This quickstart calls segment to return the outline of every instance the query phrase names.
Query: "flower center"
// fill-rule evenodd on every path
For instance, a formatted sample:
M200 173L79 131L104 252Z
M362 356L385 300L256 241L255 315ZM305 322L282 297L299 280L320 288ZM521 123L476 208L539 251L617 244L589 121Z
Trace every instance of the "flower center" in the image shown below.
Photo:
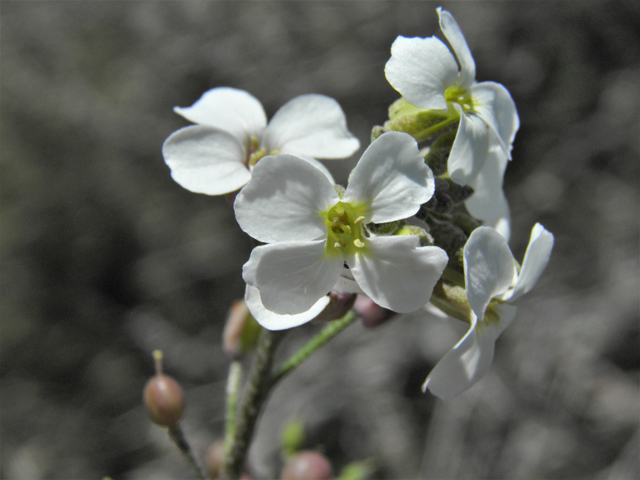
M272 150L268 152L265 148L260 146L258 138L254 136L251 136L248 141L247 150L247 155L245 160L245 164L247 167L251 167L255 166L258 161L262 158L268 155L274 155L278 153L277 149Z
M492 299L487 308L485 312L484 319L478 322L478 327L482 327L486 325L499 324L501 320L499 313L496 308L499 305L505 303L504 301L497 299Z
M447 88L444 93L446 101L449 103L458 103L462 108L465 112L473 111L474 107L474 103L469 91L468 90L458 85L454 85Z
M365 206L355 206L351 203L339 202L336 205L326 212L321 213L325 218L325 222L328 231L325 250L329 255L352 256L358 253L362 253L366 251L368 241L365 235L364 225L366 210Z

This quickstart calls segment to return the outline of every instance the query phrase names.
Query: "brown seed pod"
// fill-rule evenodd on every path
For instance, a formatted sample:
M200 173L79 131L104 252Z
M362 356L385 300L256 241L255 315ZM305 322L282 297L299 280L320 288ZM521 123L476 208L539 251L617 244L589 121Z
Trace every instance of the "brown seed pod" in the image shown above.
M152 353L156 361L156 375L149 380L145 386L143 399L151 420L158 425L166 427L172 427L176 425L183 416L185 403L182 389L178 383L172 378L162 373L162 354L158 349Z

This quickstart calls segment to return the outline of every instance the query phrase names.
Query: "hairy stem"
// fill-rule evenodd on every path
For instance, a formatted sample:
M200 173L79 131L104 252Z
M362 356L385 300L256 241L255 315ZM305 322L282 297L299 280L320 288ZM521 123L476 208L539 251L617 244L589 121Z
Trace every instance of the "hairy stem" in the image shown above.
M235 434L236 427L237 405L240 382L242 375L242 367L240 361L233 361L230 366L226 390L227 399L226 412L226 425L224 445L225 445L225 458L229 456L234 434Z
M178 423L174 426L169 428L168 432L171 439L175 444L183 455L200 480L208 478L199 465L193 452L186 438L182 429Z
M331 322L314 337L303 347L280 366L273 375L272 383L274 385L290 372L297 367L317 350L355 321L358 317L354 310L350 310L343 318Z
M272 384L270 375L274 354L278 344L283 336L282 332L274 332L263 329L260 334L252 368L247 381L236 420L236 425L229 445L226 451L224 466L224 477L233 480L238 479L242 475L246 457L257 419L266 400Z

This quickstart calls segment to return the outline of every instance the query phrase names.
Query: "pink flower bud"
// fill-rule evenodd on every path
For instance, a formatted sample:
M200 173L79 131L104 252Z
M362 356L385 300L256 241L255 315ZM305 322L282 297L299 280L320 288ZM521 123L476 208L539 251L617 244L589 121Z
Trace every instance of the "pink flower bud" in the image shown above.
M286 464L281 473L281 480L329 480L332 476L331 466L328 460L322 455L315 451L302 451L290 459Z
M396 313L378 305L369 298L363 295L358 295L355 301L354 308L360 316L362 325L367 328L374 328L379 326L391 319Z
M156 375L149 380L144 390L144 403L151 420L158 425L166 427L172 427L176 425L183 416L185 403L183 392L179 384L172 378L162 373L161 363L162 355L160 351L157 350L153 353L156 360Z
M224 440L216 440L210 444L205 453L205 464L207 471L211 478L215 479L219 478L222 470L224 459Z
M233 304L229 313L223 334L223 347L225 351L230 357L234 358L255 346L261 328L253 318L246 305L245 300L239 300Z
M324 309L313 321L330 321L342 318L353 306L356 299L356 294L346 293L330 292L329 295L330 301Z

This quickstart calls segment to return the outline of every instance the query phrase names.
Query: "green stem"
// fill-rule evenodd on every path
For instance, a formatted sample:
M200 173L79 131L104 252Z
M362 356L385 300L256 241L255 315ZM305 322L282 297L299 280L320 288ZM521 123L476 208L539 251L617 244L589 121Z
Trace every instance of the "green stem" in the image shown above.
M297 367L317 350L355 321L358 317L355 311L351 310L341 319L332 321L304 346L286 361L277 369L272 378L272 385L274 385L290 372Z
M168 432L171 439L176 445L194 471L197 475L199 479L207 479L206 475L198 464L195 456L179 424L169 428Z
M223 478L234 480L239 479L243 472L246 457L257 419L266 400L272 384L270 375L274 354L278 344L283 336L283 332L274 332L263 329L260 334L253 363L240 405L235 428L225 456Z
M233 361L230 366L226 390L227 399L226 412L226 425L224 445L225 449L225 459L229 455L231 448L233 438L236 428L237 405L238 399L238 394L242 372L242 367L240 361Z

